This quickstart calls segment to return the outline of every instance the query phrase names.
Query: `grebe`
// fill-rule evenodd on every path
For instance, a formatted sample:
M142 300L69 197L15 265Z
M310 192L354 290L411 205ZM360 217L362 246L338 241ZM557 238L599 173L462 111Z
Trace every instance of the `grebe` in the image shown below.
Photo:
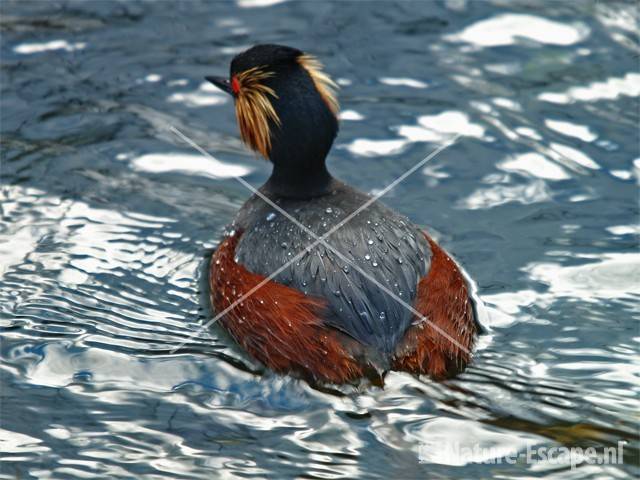
M348 218L372 197L335 179L327 169L325 160L338 131L338 103L335 96L335 85L315 58L297 49L278 45L257 45L236 56L231 63L229 78L205 77L233 97L242 141L274 164L270 179L242 207L212 257L209 279L213 309L222 315L219 322L250 355L276 372L297 374L313 382L348 383L364 378L381 383L387 370L396 370L428 375L437 380L453 376L466 368L479 329L467 282L453 259L415 224L377 201ZM325 238L328 248L264 199L263 195L320 237L342 221L349 220Z

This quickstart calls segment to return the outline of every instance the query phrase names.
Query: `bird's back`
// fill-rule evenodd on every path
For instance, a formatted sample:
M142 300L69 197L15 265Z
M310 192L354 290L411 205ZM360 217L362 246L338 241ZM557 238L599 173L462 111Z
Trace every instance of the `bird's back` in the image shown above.
M234 221L234 228L243 232L235 251L236 261L250 271L259 275L268 276L280 269L300 252L305 253L275 276L273 280L310 296L324 299L327 304L325 323L345 333L366 347L373 362L385 368L414 317L413 312L397 299L413 307L419 281L429 272L431 253L429 243L419 229L405 218L378 202L373 202L325 239L338 253L326 247L259 197L254 195L243 207ZM317 235L322 236L368 201L369 196L337 181L336 186L329 195L301 200L272 196L267 189L262 191L279 206ZM397 295L395 300L385 289Z

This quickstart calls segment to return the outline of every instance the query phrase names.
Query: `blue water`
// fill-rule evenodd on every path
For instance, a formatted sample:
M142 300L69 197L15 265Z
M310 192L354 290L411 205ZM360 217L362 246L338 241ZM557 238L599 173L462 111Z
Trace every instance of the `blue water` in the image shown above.
M0 292L1 337L0 478L493 478L627 478L640 475L638 434L640 259L638 253L638 205L640 76L637 2L559 2L275 2L240 0L235 2L2 2ZM211 317L202 272L227 223L250 193L232 177L238 175L257 187L268 177L269 167L241 146L230 99L206 85L204 75L224 74L233 55L259 41L291 45L316 54L339 84L343 122L329 164L335 175L365 191L379 191L457 132L461 138L386 195L384 201L433 233L475 280L488 333L482 338L472 366L457 379L441 383L390 372L384 390L374 387L344 392L313 389L303 382L270 373L250 361L217 326L199 330ZM517 459L513 465L499 458L538 447L619 447L625 452L616 465ZM207 159L171 133L173 125L213 154ZM486 450L467 456L461 449L478 445Z

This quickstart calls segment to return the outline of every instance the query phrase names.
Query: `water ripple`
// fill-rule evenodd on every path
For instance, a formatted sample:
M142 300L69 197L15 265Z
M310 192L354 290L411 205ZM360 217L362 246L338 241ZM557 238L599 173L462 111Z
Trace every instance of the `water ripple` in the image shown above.
M418 4L285 2L277 0L239 0L234 3L86 3L3 2L2 183L0 190L0 302L2 413L0 478L210 478L213 473L230 478L491 478L495 477L624 478L638 475L637 413L640 376L638 357L639 279L637 182L640 166L637 144L639 81L637 70L638 10L624 2L532 4L448 1L421 8ZM227 72L230 58L257 39L296 46L318 55L341 88L341 131L328 163L337 176L367 191L378 191L456 133L463 136L452 146L389 192L385 202L429 228L475 279L487 334L480 338L473 365L457 378L441 384L395 371L386 376L384 389L369 386L312 388L304 382L272 373L249 359L217 325L201 329L211 317L206 280L207 262L225 227L249 193L230 177L238 175L257 186L267 178L269 165L253 160L239 140L231 102L202 79ZM495 463L496 457L540 447L616 447L624 441L624 464L600 465L583 461L574 469L548 461ZM212 158L194 155L169 130L173 125L210 151ZM463 457L450 446L490 448Z

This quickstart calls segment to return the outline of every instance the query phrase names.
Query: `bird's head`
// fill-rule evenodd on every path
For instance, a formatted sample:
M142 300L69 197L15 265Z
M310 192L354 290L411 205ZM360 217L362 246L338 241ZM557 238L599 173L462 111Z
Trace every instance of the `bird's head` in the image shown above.
M253 150L284 168L307 166L320 162L324 165L324 160L330 149L338 130L337 116L339 107L335 94L336 85L322 70L322 65L313 57L294 48L277 45L257 45L234 57L231 63L229 77L205 77L209 81L234 97L238 124L243 141Z

